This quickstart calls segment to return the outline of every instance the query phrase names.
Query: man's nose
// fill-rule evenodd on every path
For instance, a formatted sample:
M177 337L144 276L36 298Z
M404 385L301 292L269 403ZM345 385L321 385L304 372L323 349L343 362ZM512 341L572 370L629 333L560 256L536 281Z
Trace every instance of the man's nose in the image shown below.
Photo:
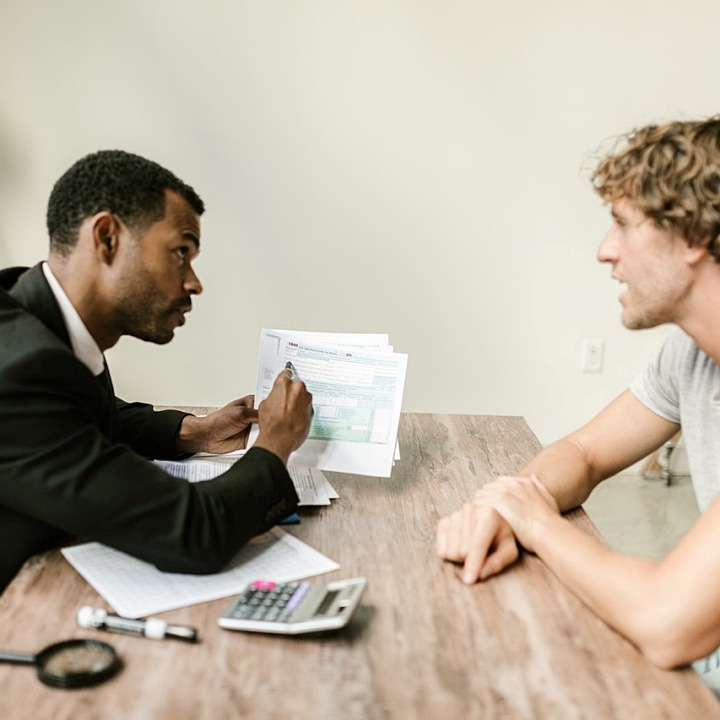
M612 230L609 230L599 245L597 252L597 260L602 263L615 262L617 258L617 245Z
M184 289L190 294L199 294L203 291L203 287L198 277L193 268L189 265L184 282Z

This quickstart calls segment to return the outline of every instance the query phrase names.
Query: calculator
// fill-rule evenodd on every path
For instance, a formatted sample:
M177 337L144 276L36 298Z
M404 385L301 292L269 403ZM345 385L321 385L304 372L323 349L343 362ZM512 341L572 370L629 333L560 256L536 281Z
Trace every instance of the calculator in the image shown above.
M227 629L284 634L295 634L325 631L340 628L348 623L358 604L367 584L367 580L361 577L313 584L306 581L279 583L260 580L251 583L230 605L218 620L220 626Z

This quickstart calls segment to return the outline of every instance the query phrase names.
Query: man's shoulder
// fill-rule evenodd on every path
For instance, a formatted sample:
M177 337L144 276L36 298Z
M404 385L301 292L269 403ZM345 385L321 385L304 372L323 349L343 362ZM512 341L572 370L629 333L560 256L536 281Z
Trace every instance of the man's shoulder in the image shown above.
M690 355L696 355L702 352L696 342L680 328L675 328L667 338L662 347L662 353L684 358Z
M0 290L9 291L17 282L21 275L28 271L29 267L15 266L16 267L2 268L0 270Z
M34 352L43 348L59 350L72 353L71 349L51 330L43 320L35 315L5 290L0 288L0 345L3 349L0 355L0 364L4 364L28 352Z
M715 362L697 343L693 338L682 330L678 329L669 335L653 359L648 364L644 372L639 379L647 385L651 385L674 388L673 392L679 395L690 393L703 395L709 387L715 393L718 380L720 376L720 369Z
M4 346L6 355L9 343L21 350L35 346L39 343L57 347L64 346L70 348L69 340L60 311L44 275L41 263L30 268L16 267L0 269L0 345Z
M675 372L687 372L689 367L697 370L715 362L701 349L693 338L678 328L667 337L659 352L659 358L660 364Z
M19 301L10 294L12 289L16 286L18 279L29 269L25 267L11 267L9 268L0 268L0 309L5 310L21 307Z
M44 291L41 278L44 277L40 263L32 268L18 266L6 268L0 268L0 309L6 310L23 309L32 311L32 303L27 303L28 288L32 289L30 294Z

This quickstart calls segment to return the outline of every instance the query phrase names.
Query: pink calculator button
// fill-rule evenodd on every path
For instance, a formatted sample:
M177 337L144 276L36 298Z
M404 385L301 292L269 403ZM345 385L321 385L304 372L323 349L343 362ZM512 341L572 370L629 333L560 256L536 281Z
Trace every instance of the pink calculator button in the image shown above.
M272 589L276 587L276 583L272 581L264 580L257 580L252 583L252 587L259 590L268 590Z

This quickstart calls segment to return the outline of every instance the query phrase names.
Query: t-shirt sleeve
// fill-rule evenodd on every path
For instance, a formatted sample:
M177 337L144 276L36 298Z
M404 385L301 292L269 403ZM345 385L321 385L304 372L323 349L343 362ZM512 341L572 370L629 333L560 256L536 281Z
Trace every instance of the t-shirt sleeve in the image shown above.
M684 332L678 331L667 339L660 349L633 382L630 387L631 392L647 407L656 414L674 423L681 423L680 400L678 380L682 375L682 367L692 341Z

